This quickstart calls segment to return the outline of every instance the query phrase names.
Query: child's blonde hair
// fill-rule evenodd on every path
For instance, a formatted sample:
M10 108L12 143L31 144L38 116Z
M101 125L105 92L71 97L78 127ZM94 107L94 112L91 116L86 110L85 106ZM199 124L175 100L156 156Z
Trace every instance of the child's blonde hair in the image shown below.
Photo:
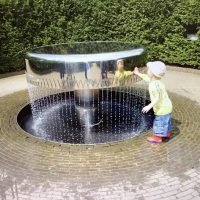
M118 66L119 62L124 62L124 60L123 59L119 59L117 60L117 64Z

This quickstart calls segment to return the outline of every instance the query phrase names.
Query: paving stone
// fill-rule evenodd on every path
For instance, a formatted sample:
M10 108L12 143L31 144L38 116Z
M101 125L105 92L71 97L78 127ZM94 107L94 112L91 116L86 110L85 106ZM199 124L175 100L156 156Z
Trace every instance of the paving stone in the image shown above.
M194 189L190 189L185 191L178 193L180 194L175 195L179 198L187 198L187 196L192 196L192 194L194 191Z
M193 197L193 199L191 200L200 200L200 196L196 196L198 197Z

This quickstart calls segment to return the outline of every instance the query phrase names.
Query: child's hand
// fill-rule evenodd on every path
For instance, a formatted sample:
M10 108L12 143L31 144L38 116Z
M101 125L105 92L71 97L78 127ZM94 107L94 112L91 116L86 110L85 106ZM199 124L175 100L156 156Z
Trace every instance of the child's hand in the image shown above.
M136 67L135 67L133 72L135 75L139 75L139 73L140 73L138 68Z
M151 105L148 105L146 106L142 109L143 114L144 113L150 112L148 111L152 108Z

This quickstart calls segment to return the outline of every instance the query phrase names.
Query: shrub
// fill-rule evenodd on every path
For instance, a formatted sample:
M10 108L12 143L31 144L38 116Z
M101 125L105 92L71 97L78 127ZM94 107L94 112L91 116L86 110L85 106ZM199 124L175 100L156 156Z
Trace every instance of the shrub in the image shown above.
M170 63L197 68L200 68L200 41L191 41L187 40L187 34L196 32L200 35L200 0L166 0L129 0L125 1L121 0L114 1L104 0L93 0L89 1L85 0L7 0L0 0L0 15L1 19L0 30L0 43L1 47L0 68L0 73L20 70L24 69L24 55L27 50L36 46L73 41L117 40L138 43L146 46L148 53L148 59L153 60L158 59Z

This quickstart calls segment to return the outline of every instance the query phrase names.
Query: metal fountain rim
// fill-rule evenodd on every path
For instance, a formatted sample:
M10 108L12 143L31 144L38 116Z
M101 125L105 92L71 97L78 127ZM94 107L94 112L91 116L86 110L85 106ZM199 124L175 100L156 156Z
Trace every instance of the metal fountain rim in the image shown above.
M45 62L68 62L72 63L83 62L97 62L113 60L117 60L122 58L126 58L134 56L139 56L145 53L145 50L143 46L129 42L115 41L89 41L85 42L72 42L56 44L40 46L29 50L26 55L26 59L34 61ZM114 51L110 52L109 51L96 53L92 53L76 54L77 53L69 54L55 54L57 53L52 54L35 52L33 51L35 50L43 48L52 47L61 45L80 44L93 44L91 43L96 44L105 43L109 44L113 43L117 44L129 44L130 48L118 51Z

